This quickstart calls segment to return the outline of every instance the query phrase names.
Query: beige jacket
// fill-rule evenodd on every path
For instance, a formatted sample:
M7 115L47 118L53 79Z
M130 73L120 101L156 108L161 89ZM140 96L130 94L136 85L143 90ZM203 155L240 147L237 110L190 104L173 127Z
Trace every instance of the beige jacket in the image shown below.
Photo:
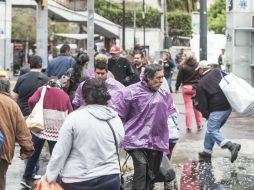
M5 160L10 164L12 160L14 155L15 143L16 142L20 145L21 149L20 150L20 156L23 160L31 156L34 150L32 139L30 132L27 127L24 119L20 109L16 102L11 99L11 98L4 94L0 93L0 129L4 135L5 140L3 145L2 150L1 158Z

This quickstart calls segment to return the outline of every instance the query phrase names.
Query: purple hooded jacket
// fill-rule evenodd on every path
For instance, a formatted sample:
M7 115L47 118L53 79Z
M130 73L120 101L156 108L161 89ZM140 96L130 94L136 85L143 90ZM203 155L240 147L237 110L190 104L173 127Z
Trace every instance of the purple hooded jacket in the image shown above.
M111 96L112 97L114 96L115 92L121 89L125 88L125 86L119 82L112 78L107 78L106 82L105 80L106 86L107 88L109 93ZM75 96L72 102L76 107L79 107L83 105L84 103L82 95L82 87L84 82L82 82L82 84L81 82L76 90L75 95ZM110 105L112 104L110 99L110 101L107 103Z
M169 139L167 120L168 116L176 112L171 94L160 88L157 92L150 89L145 81L142 81L127 87L123 90L119 91L115 94L112 107L117 111L124 124L125 131L124 148L127 149L136 149L143 148L161 151L168 153L169 151L168 147Z

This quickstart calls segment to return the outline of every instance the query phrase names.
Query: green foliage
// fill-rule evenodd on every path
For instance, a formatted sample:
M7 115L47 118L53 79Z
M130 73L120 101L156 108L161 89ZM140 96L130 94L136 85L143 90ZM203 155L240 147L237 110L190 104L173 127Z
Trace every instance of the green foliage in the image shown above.
M192 32L191 22L192 22L191 18L191 14L183 12L175 11L177 12L171 12L167 14L168 18L169 34L171 36L190 36Z
M123 19L122 10L122 6L119 4L114 4L104 0L99 0L95 1L95 12L100 15L117 24L122 25ZM146 10L146 27L154 27L159 28L160 26L160 12L156 9L154 9L150 7ZM129 27L133 27L134 17L134 10L127 10L126 8L125 20L126 26ZM136 8L136 23L137 27L139 27L143 26L142 12L142 8L139 3L135 8Z
M25 9L17 8L13 8L12 13L12 39L25 40L30 40L34 42L36 41L36 21L35 10L31 9Z
M214 31L216 33L221 34L225 34L226 18L226 4L225 0L215 0L214 4L211 6L208 12L208 28L210 31Z
M34 9L26 8L13 8L12 13L12 39L23 40L27 40L33 43L37 42L36 41L36 13ZM55 32L58 33L68 33L72 30L68 23L56 23L55 28ZM48 35L50 36L53 30L49 19L48 31Z
M168 13L169 31L169 35L172 36L190 36L191 34L191 15L185 12L181 11L175 11L177 12L172 12ZM103 0L96 0L95 3L95 12L117 24L122 25L122 6L119 4L113 4L107 1ZM158 10L151 7L148 7L146 13L146 27L156 28L160 28L160 17L161 13ZM142 8L141 4L137 4L136 8L135 6L136 12L136 26L138 27L142 27L143 25L142 12ZM131 27L133 27L134 10L126 10L126 26ZM176 5L177 3L178 2L182 2L182 0L175 0Z

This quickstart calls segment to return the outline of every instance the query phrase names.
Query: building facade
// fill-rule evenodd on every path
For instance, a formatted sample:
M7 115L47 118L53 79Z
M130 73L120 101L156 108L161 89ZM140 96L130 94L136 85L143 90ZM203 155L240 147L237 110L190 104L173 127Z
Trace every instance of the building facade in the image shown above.
M226 31L226 58L225 56L226 61L227 69L232 72L254 85L254 1L250 0L227 0L226 7L227 14Z

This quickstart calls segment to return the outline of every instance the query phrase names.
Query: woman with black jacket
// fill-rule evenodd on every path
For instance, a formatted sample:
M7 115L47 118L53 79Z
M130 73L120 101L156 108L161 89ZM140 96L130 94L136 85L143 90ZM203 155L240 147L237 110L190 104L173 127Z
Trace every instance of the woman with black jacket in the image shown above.
M191 52L190 51L186 51L183 55L183 60L179 66L178 67L179 71L177 77L175 88L176 92L177 93L181 84L182 84L182 93L184 101L185 107L185 114L186 126L187 132L190 132L192 128L192 120L193 110L194 112L197 126L198 130L202 130L202 117L200 112L194 108L193 107L192 101L191 97L196 93L196 91L193 87L197 82L199 78L199 77L198 73L194 70L197 68L198 64L195 58Z

